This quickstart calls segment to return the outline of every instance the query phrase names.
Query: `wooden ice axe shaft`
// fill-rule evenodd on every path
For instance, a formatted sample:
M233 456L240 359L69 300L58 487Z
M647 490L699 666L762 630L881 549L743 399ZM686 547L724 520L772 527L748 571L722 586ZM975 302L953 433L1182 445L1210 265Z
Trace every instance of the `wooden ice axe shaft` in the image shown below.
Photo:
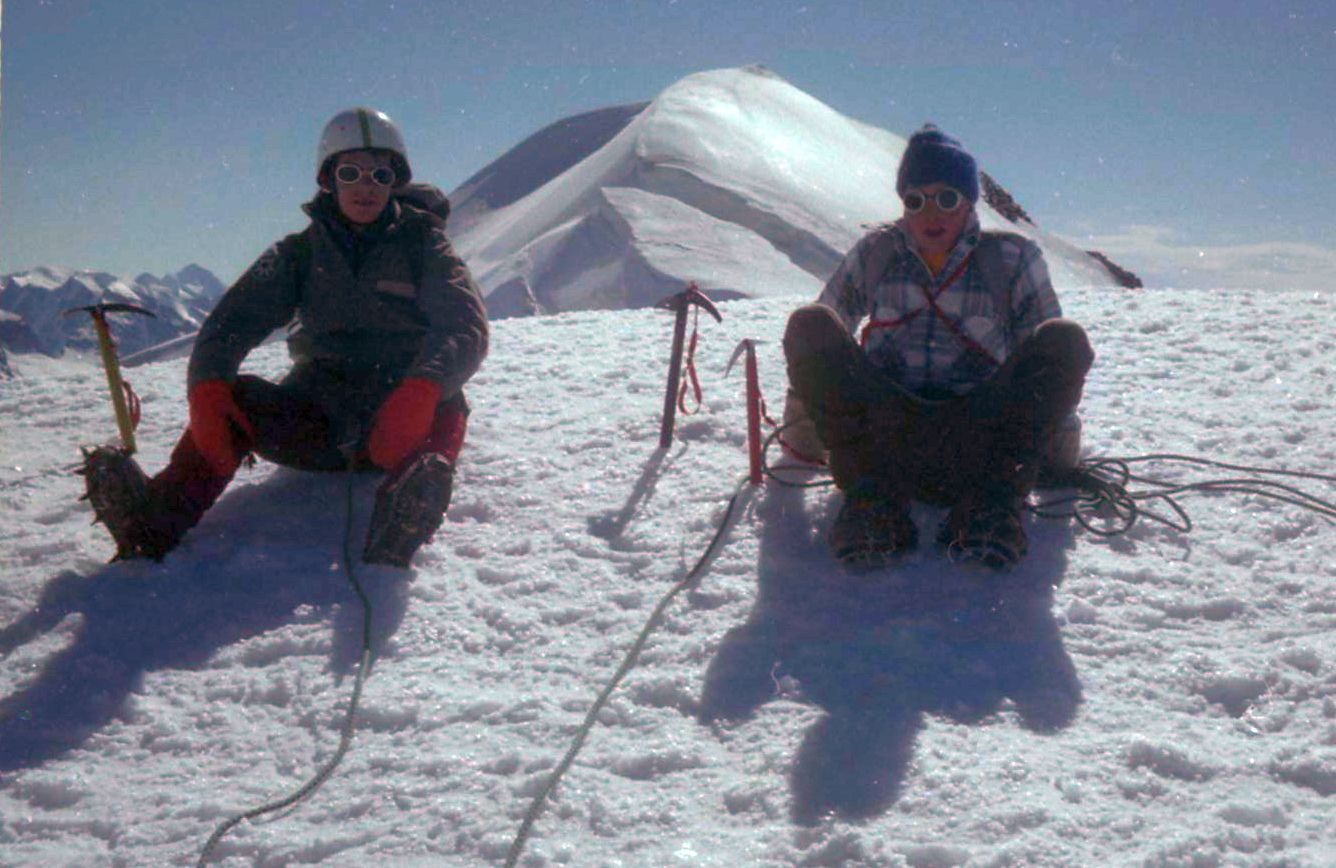
M100 353L123 446L130 455L137 449L134 435L134 425L126 398L124 382L121 376L115 343L111 335L106 316L108 312L128 312L152 317L156 316L150 311L130 304L111 303L86 306L65 311L66 315L80 311L86 311L91 315L98 340Z

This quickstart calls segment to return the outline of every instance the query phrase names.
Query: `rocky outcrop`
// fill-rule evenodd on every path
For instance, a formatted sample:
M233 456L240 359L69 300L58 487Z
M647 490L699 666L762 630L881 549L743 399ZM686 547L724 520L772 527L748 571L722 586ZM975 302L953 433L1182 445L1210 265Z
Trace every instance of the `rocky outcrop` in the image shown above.
M1015 199L987 173L980 171L980 177L983 196L987 204L1004 217L1014 223L1024 223L1034 226L1034 221ZM1100 263L1109 273L1117 285L1128 288L1140 288L1144 285L1138 276L1109 259L1103 252L1087 249L1086 253Z
M1101 263L1110 273L1120 286L1128 288L1143 288L1143 282L1136 274L1118 265L1112 261L1102 252L1095 250L1087 250L1086 253Z
M981 170L980 175L983 196L987 204L1004 217L1014 223L1023 221L1033 226L1034 222L1016 200L989 175Z
M40 352L40 341L20 316L0 309L0 350L5 350L12 354Z

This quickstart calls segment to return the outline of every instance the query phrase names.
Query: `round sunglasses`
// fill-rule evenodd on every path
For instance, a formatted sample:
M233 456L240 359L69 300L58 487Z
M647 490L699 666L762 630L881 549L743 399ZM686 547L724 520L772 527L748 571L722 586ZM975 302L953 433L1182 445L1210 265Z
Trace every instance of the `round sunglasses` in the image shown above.
M389 167L378 167L371 169L366 169L355 164L344 163L337 166L334 172L334 176L339 183L346 185L356 184L361 180L364 174L368 174L375 185L385 187L392 187L397 179L394 170Z
M931 195L918 191L907 192L902 199L905 211L909 213L917 213L923 210L930 198L935 202L937 209L945 213L952 213L961 207L965 200L963 194L956 190L948 187Z

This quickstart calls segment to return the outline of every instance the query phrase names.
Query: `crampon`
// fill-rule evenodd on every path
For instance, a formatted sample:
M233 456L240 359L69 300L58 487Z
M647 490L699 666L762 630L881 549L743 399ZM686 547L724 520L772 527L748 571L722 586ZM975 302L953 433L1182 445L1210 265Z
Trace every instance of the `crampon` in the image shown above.
M447 459L435 453L427 453L416 458L406 469L385 481L377 491L375 505L362 556L363 562L406 567L415 551L432 536L442 523L452 492L453 468Z

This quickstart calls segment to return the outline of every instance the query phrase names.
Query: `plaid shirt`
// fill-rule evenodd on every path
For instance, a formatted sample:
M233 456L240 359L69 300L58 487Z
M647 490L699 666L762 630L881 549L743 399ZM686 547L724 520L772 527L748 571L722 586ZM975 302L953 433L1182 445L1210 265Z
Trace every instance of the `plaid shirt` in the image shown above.
M817 301L833 309L853 335L863 319L871 317L864 348L870 360L911 391L928 395L965 394L995 372L998 366L1045 320L1062 315L1040 248L1027 238L1009 233L1001 235L1001 260L1006 272L1013 275L1009 288L1010 310L999 309L974 257L949 287L935 298L939 309L956 324L953 330L929 305L927 298L954 275L981 240L978 218L973 215L936 278L912 246L908 235L897 222L876 228L855 245L827 283ZM888 262L886 251L873 252L879 245L891 245L889 263L881 274L868 273L870 262ZM955 328L988 353L991 359L968 346ZM889 325L908 316L900 325Z

